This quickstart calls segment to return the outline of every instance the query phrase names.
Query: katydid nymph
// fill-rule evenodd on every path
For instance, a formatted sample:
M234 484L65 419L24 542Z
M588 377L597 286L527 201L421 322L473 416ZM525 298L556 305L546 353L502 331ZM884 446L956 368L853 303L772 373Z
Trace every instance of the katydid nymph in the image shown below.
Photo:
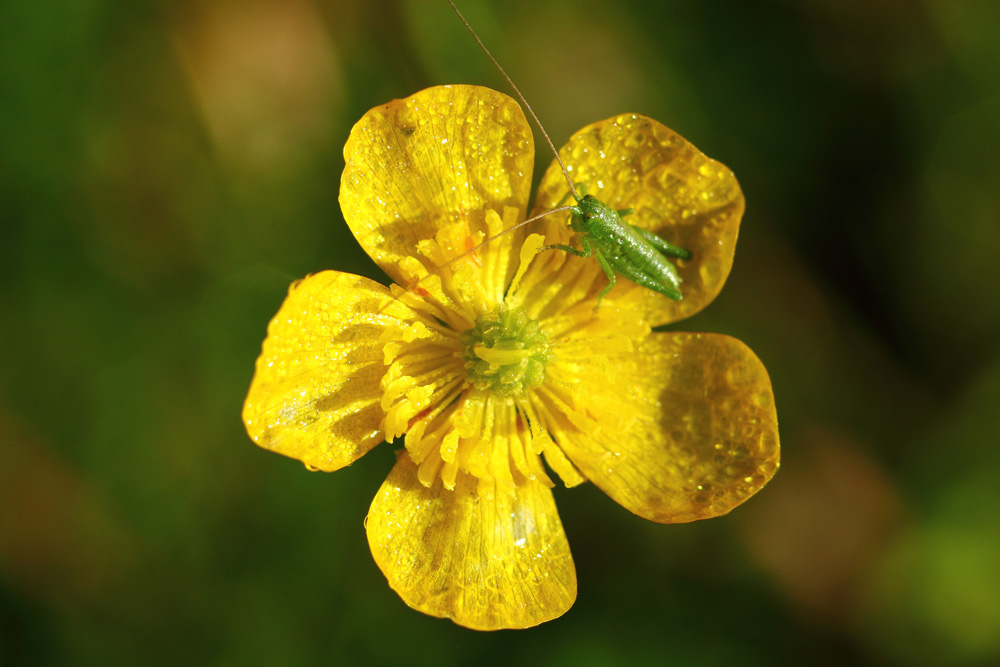
M683 298L680 289L681 281L676 269L666 256L687 260L692 256L690 252L668 243L652 232L626 223L623 219L631 210L615 210L591 195L585 194L571 209L570 227L579 234L580 250L564 244L546 245L542 249L559 249L584 258L594 257L610 282L598 295L597 308L606 295L616 284L617 273L637 284L679 301Z
M452 0L447 1L479 45L514 91L536 124L553 153L565 178L575 205L560 206L508 228L503 234L535 221L542 217L564 211L571 212L569 226L578 236L580 249L564 244L543 245L540 250L560 250L585 258L594 257L610 283L598 294L596 306L600 307L601 301L616 284L619 275L641 286L657 292L677 301L682 300L681 281L676 268L669 258L688 260L693 256L689 251L671 244L652 232L626 222L624 218L631 213L631 209L616 210L584 190L583 184L575 184L553 143L525 97L482 41ZM498 236L487 239L461 256L470 254Z

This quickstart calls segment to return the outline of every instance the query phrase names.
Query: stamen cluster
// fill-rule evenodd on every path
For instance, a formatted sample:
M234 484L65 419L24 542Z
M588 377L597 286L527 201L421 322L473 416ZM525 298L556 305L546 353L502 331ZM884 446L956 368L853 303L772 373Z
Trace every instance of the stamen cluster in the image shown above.
M548 337L521 307L511 309L502 304L493 312L477 319L474 326L460 335L467 378L476 388L485 389L498 396L516 398L524 395L527 390L541 386L546 379L545 368L555 358Z

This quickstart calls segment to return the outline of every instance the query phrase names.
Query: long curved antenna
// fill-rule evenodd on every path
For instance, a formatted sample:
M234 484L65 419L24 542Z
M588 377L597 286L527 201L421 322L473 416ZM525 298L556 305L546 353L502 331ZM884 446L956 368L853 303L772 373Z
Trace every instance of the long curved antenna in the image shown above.
M564 175L575 200L579 202L580 198L565 166L558 152L537 116L519 89L500 64L485 45L467 20L457 7L453 0L447 0L451 7L485 53L490 59L517 95L535 122L555 157Z
M574 210L574 206L567 205L552 209L533 217L520 222L508 228L489 238L438 266L431 272L414 282L407 285L405 289L408 291L416 287L426 279L439 274L441 270L468 256L473 254L478 250L497 239L517 229L540 219L559 212Z

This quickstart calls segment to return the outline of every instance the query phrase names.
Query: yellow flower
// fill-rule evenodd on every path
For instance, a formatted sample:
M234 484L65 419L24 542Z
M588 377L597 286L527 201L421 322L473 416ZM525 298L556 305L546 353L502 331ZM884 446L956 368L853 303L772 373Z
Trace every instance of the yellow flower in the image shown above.
M613 208L635 208L628 220L694 252L691 260L678 262L684 297L679 303L622 279L596 310L596 295L608 283L596 262L554 249L535 255L543 242L570 243L566 213L535 222L532 235L519 229L449 264L476 244L525 218L533 163L533 135L518 104L504 94L471 85L432 88L373 109L357 123L346 145L340 200L346 221L365 251L400 285L420 284L409 290L330 270L296 282L269 327L242 416L255 443L328 472L349 465L383 440L403 439L405 447L373 502L365 524L373 557L403 601L417 610L475 629L526 628L562 615L576 599L576 572L542 461L569 487L590 480L628 510L659 523L684 522L725 514L762 487L778 467L777 427L770 382L761 363L745 345L725 335L651 331L697 312L715 297L729 272L744 199L731 172L655 121L632 113L596 123L577 133L561 152L574 180ZM542 181L533 212L552 209L569 189L555 165Z

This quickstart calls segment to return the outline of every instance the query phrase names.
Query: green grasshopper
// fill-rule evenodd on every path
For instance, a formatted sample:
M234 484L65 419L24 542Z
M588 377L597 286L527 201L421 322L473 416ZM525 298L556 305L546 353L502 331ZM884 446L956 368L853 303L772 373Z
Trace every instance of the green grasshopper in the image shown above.
M681 279L668 257L687 260L692 258L691 252L667 242L652 232L625 222L624 217L632 213L632 209L616 210L585 191L581 197L553 143L525 97L482 41L452 0L447 0L462 22L517 95L537 125L559 164L576 204L558 207L533 218L523 221L501 233L505 234L545 216L562 211L571 211L569 227L579 235L581 250L565 244L544 245L541 250L558 249L583 258L594 257L609 280L609 284L599 293L596 305L599 309L602 300L617 283L617 275L678 301L683 298L680 289ZM466 253L470 253L495 239L498 235L484 241Z
M616 284L617 273L637 284L679 301L683 298L680 289L681 280L667 255L686 260L693 256L690 252L667 242L652 232L625 222L623 218L632 213L632 209L616 210L589 194L584 194L582 198L578 197L576 206L570 206L571 216L570 227L578 233L582 250L563 244L545 245L542 249L559 249L586 259L593 255L610 282L598 295L597 308L606 295Z

